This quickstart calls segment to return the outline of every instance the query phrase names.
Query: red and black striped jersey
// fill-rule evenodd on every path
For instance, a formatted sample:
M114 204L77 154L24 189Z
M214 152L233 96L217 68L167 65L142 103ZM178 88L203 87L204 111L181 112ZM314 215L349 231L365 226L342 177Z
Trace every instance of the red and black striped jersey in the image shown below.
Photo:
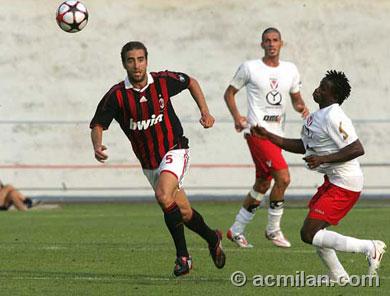
M184 137L182 126L173 108L170 98L188 87L190 79L189 76L183 73L167 71L161 72L152 72L148 74L148 84L141 90L136 89L132 86L127 77L125 80L113 86L104 96L98 105L94 116L90 124L91 129L97 125L102 126L106 131L114 118L118 122L121 128L130 141L134 152L140 162L143 169L157 169L162 159L167 152L172 149L188 148L188 139Z

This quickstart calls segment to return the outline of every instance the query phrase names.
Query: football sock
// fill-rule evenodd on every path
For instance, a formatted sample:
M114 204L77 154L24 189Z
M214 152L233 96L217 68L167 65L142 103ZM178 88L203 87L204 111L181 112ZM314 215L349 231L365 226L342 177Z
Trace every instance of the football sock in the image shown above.
M218 240L216 233L216 232L209 228L209 226L205 223L203 218L200 213L198 213L195 209L191 209L193 213L191 218L188 222L184 222L185 225L191 230L198 234L204 239L208 242L209 245L214 246L217 244Z
M332 274L333 275L337 277L348 274L340 262L338 258L334 249L318 247L316 247L317 253L321 259L324 264Z
M164 209L164 216L165 222L170 232L175 244L177 257L187 257L189 256L187 248L185 239L183 222L181 213L179 208L174 201L168 208Z
M352 252L356 252L363 253L368 256L371 252L373 247L372 241L368 240L364 240L358 239L351 237L345 236L333 231L329 231L324 229L322 229L314 235L312 243L314 246L334 249L337 251Z
M240 234L244 232L246 226L253 218L255 214L250 212L244 208L242 207L236 216L234 224L230 227L231 231L235 234Z
M281 218L283 214L284 208L283 210L284 204L284 200L280 201L270 201L270 205L268 209L268 223L266 229L267 233L271 233L280 230L280 224Z

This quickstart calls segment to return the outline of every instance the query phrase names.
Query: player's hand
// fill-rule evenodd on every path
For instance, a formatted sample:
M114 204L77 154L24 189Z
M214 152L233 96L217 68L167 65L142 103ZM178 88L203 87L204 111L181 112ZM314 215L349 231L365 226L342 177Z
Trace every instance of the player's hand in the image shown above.
M307 165L310 169L313 169L319 166L324 163L324 161L322 156L315 155L312 155L305 157L302 159L306 161Z
M215 121L214 117L211 114L207 113L202 113L199 121L201 125L205 128L211 128L213 125Z
M257 125L253 127L251 127L251 134L262 138L268 138L268 132L265 128L258 125Z
M304 108L302 112L301 111L301 116L304 120L305 119L309 116L310 112L308 108L305 106L304 107Z
M108 159L108 155L105 153L103 152L108 149L107 148L105 145L100 145L94 148L95 157L99 162L103 163Z
M243 130L248 127L247 118L244 116L240 116L236 119L235 120L234 125L235 123L235 129L237 132L241 132Z

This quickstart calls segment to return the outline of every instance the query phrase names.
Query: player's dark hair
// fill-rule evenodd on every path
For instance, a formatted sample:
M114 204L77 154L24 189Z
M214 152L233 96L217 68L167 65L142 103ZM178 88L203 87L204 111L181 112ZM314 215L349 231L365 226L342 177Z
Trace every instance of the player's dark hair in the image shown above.
M281 34L279 30L277 28L273 27L268 27L270 28L265 29L262 34L262 40L264 40L264 39L265 34L272 33L270 32L274 32L278 33L280 40L281 38Z
M144 50L145 56L147 60L148 56L148 52L147 49L144 44L138 41L131 41L127 43L122 47L121 54L122 63L125 63L126 55L127 52L136 49L140 49Z
M325 79L331 82L332 82L332 86L334 94L337 100L340 105L349 97L351 91L351 87L348 79L344 73L344 72L333 70L328 70L325 76Z

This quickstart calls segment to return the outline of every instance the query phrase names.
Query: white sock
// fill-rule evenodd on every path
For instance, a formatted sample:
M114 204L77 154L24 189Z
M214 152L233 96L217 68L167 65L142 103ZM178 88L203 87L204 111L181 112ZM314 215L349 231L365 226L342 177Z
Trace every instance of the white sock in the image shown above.
M276 209L268 208L268 223L266 229L267 233L271 233L280 230L280 224L281 218L283 214L283 208Z
M234 224L230 228L232 232L236 234L240 234L244 232L246 226L253 218L255 214L248 211L244 208L242 207L236 216Z
M312 243L314 246L326 248L331 248L337 251L352 252L357 252L362 253L366 255L370 255L372 251L373 246L372 241L368 240L364 240L358 239L351 237L345 236L333 231L329 231L322 229L316 233L313 239Z
M336 278L348 274L338 259L338 258L334 249L326 248L316 247L317 253L321 259L324 264L328 269Z

